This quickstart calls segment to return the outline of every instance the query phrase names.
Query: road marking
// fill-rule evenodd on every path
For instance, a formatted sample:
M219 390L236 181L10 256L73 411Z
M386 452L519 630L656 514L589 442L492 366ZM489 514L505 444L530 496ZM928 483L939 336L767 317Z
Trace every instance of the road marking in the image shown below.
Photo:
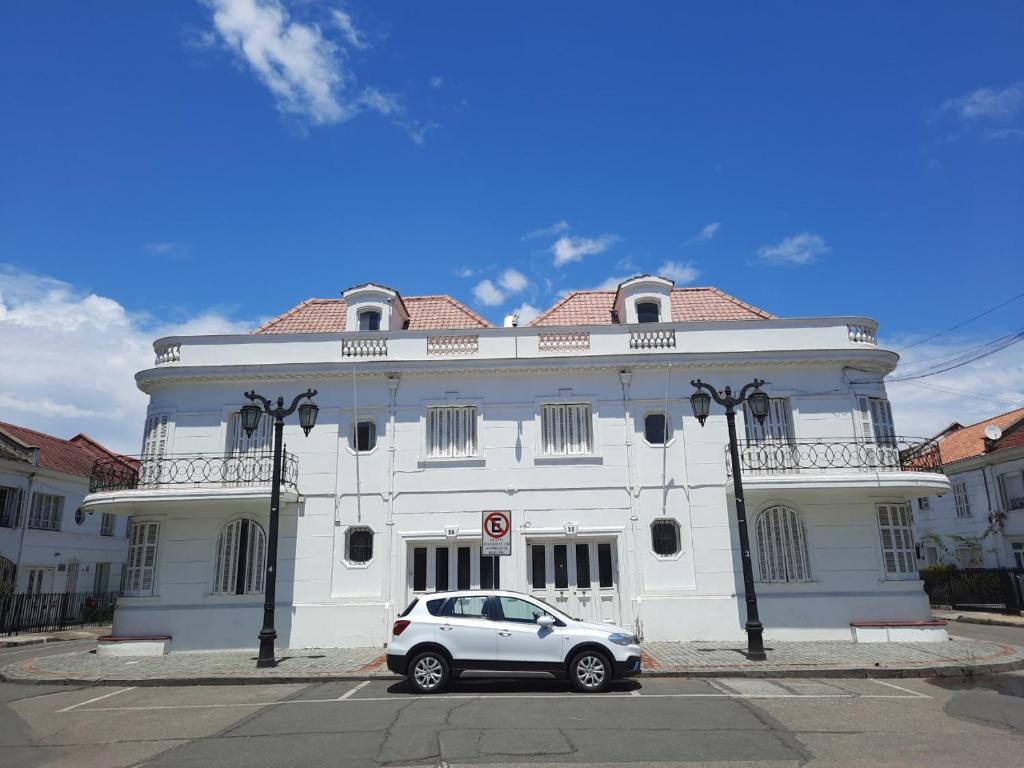
M352 698L308 699L281 700L264 702L163 705L142 705L118 707L90 707L78 711L87 712L141 711L158 710L232 708L254 708L283 705L324 704L356 704L370 702L401 702L413 700L443 701L448 700L491 700L500 699L517 700L583 699L588 698L602 699L621 698L629 700L658 698L663 699L755 699L759 700L782 699L881 699L888 700L927 699L932 697L905 689L910 694L862 694L854 693L828 694L747 694L726 692L711 693L645 694L634 691L625 693L589 694L568 693L564 694L473 694L405 695ZM84 702L73 707L81 707L92 702ZM346 693L351 696L359 686Z
M371 680L367 680L360 683L342 695L338 697L337 701L344 701L348 699L358 691L370 684Z
M91 699L57 710L57 713L66 713L92 703L106 699L135 689L135 686L120 689Z
M930 699L931 697L926 694L914 691L911 689L881 680L872 678L868 678L873 682L894 689L905 692L916 698Z

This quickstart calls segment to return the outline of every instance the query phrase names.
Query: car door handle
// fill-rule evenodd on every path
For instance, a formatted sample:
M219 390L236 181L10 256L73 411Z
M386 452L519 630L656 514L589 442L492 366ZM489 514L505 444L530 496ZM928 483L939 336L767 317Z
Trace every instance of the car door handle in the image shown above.
M438 628L442 631L450 631L454 628L452 625L446 624L442 625Z
M506 630L502 630L498 632L498 636L506 637L513 635L510 631Z

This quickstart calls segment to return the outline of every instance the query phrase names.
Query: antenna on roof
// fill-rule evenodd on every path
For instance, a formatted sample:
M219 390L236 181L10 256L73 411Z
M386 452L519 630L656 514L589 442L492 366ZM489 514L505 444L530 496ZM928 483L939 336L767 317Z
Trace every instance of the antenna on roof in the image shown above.
M503 323L503 327L507 328L514 327L518 327L519 323L519 313L516 313L505 316Z
M989 440L994 441L1000 439L1002 436L1002 430L998 425L992 424L986 427L984 431L985 437Z

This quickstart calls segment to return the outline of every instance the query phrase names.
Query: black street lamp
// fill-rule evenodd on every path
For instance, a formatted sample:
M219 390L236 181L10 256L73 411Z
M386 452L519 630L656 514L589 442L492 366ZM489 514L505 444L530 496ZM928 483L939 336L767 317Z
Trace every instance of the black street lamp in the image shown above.
M726 386L721 394L709 385L698 379L690 382L696 389L690 400L694 415L702 427L708 419L711 399L724 407L728 426L730 452L736 505L737 525L740 542L746 604L747 608L745 628L748 640L747 658L756 661L766 660L763 639L763 626L760 621L752 567L737 437L735 423L735 407L740 405L746 400L754 417L763 425L769 409L769 396L759 388L765 384L763 380L756 379L742 388L738 396L734 397L731 388Z
M275 405L265 398L251 391L244 394L253 403L241 407L241 424L247 435L251 437L256 428L263 412L274 419L273 465L269 531L266 566L264 611L262 628L259 634L260 645L257 661L257 668L276 667L274 644L277 636L274 624L275 618L276 574L279 516L280 490L282 474L284 418L298 409L300 425L307 437L315 423L319 408L311 401L317 390L311 389L295 397L290 407L284 408L284 397L278 397ZM304 398L309 401L299 405Z

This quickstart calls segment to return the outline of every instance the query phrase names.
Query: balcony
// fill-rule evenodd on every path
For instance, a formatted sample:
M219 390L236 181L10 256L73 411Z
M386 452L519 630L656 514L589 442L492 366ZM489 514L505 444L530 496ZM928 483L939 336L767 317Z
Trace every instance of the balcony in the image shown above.
M823 438L807 441L739 441L739 459L745 486L750 489L789 487L815 488L860 487L879 487L924 496L944 493L949 487L942 466L937 444L932 441L897 437L890 440L874 441ZM732 476L732 461L726 446L727 475Z

